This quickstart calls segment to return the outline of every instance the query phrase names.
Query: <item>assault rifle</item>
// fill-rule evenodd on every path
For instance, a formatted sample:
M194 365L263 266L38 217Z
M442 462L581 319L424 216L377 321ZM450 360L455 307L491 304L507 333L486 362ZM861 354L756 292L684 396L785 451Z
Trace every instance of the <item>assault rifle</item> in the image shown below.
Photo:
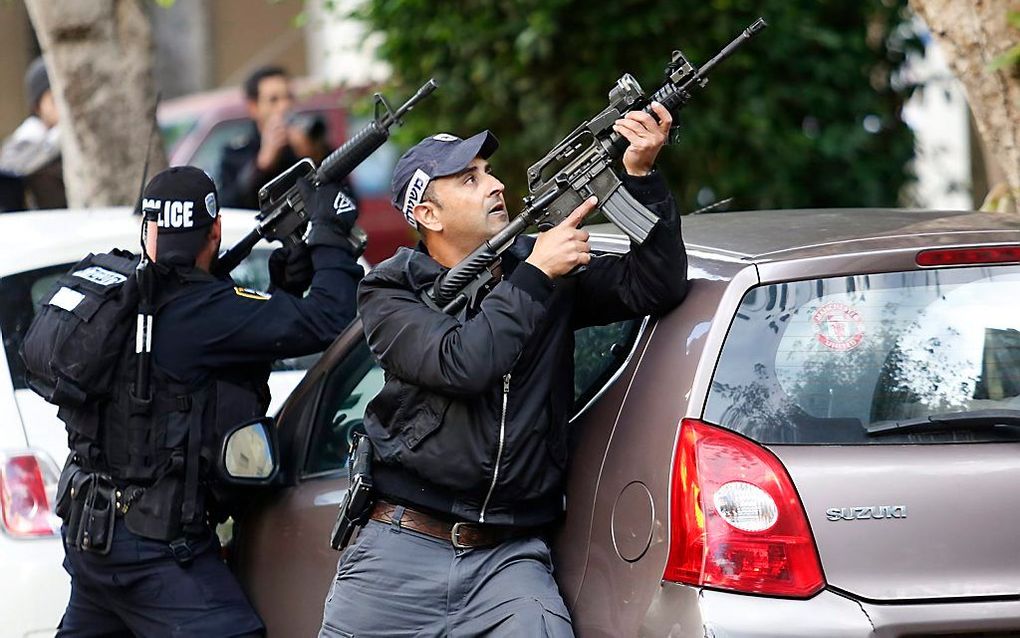
M308 178L315 186L344 179L359 165L388 140L391 127L401 123L401 118L419 102L433 92L438 86L434 79L430 79L404 104L394 111L382 95L375 93L375 112L373 120L353 137L323 160L318 170L310 159L302 159L260 189L258 194L260 211L257 216L258 225L236 244L220 256L215 266L215 275L226 275L244 259L259 240L280 241L285 245L292 245L301 241L308 217L297 183L300 178ZM361 254L365 244L365 233L356 226L351 232L350 240L356 256ZM354 206L348 200L347 205Z
M579 205L593 194L598 198L597 208L637 244L643 243L657 222L657 218L622 187L617 165L630 143L612 129L614 122L630 111L642 110L655 116L649 104L656 100L674 115L692 99L694 90L707 86L709 72L736 49L767 26L763 18L759 18L699 69L678 50L674 52L665 70L666 82L649 99L631 74L624 74L609 91L609 106L590 120L581 124L544 157L529 168L527 173L530 195L524 198L525 209L503 229L444 274L430 292L431 301L445 312L455 315L479 289L492 279L490 269L521 233L534 224L544 231L561 222Z

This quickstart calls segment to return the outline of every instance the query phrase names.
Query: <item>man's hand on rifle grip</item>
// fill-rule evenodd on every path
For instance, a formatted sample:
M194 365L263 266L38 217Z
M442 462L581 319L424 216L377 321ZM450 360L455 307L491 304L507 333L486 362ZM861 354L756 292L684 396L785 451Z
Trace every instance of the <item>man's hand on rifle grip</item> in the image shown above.
M550 278L556 278L565 275L578 267L587 265L591 258L588 232L578 228L582 221L596 206L597 198L593 196L588 198L555 227L538 235L536 243L530 255L526 261L542 271Z
M310 286L314 273L314 269L310 250L304 243L300 242L291 246L278 248L271 253L268 263L268 267L272 291L278 289L300 298Z
M651 171L658 153L668 140L672 117L668 110L659 102L651 102L651 108L656 117L643 111L630 111L622 118L615 121L613 130L628 141L629 145L622 159L625 169L630 176L645 176Z

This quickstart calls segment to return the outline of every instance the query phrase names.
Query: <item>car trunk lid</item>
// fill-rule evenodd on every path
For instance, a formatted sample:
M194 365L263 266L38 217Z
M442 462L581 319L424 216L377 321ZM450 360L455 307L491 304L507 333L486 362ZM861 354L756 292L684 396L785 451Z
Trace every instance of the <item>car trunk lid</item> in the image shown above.
M1020 508L1016 508L1016 485L1020 484L1020 443L975 443L965 444L838 446L770 446L789 472L805 507L828 585L865 599L882 601L1017 595L1020 591Z

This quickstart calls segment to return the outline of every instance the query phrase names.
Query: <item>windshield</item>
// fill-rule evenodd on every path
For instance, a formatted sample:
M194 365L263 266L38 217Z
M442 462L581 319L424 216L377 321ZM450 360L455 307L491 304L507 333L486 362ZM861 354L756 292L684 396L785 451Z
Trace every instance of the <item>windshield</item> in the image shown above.
M865 428L874 423L917 419L939 414L988 410L1020 410L1020 266L996 266L851 276L767 285L750 290L742 301L729 332L713 379L704 419L731 428L762 443L877 444L923 442L1020 440L1018 428L948 428L944 431L869 437Z
M168 156L172 154L178 143L189 133L193 130L197 123L197 119L193 118L184 118L178 120L166 122L160 122L159 126L161 134L163 138L164 147Z

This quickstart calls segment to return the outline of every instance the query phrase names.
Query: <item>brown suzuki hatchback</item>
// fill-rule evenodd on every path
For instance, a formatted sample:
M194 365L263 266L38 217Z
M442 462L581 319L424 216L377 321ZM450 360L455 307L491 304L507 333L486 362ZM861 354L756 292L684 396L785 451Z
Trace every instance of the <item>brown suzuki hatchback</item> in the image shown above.
M685 303L665 316L627 321L577 332L573 454L563 523L553 532L556 575L579 636L788 637L1020 636L1020 219L1003 215L891 210L805 210L710 214L683 218L692 286ZM296 389L278 417L278 485L255 491L248 513L237 521L231 559L272 636L315 636L337 559L328 542L338 503L346 491L349 440L384 379L356 323L334 343ZM629 245L612 227L592 227L595 251L623 253Z

